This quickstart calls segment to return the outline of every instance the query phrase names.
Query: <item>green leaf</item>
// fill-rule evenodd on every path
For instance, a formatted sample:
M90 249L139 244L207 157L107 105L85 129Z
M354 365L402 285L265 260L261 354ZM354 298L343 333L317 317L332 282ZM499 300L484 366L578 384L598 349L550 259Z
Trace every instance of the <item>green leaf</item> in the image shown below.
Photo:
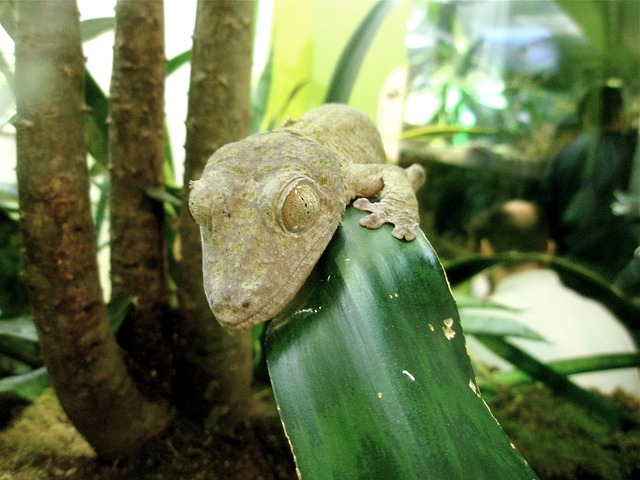
M531 339L532 340L544 341L545 339L533 330L503 316L498 315L499 311L490 309L470 311L462 308L460 310L461 321L466 333L474 335L481 334L499 336L506 336Z
M0 320L0 336L9 336L33 343L38 343L38 337L35 325L30 317L25 316L8 319L4 319Z
M410 243L393 238L388 224L377 230L367 230L358 224L364 213L349 207L340 227L299 296L297 305L273 321L268 330L266 342L267 361L276 400L302 479L423 479L464 478L471 475L475 479L528 479L536 477L493 418L477 389L456 309L446 278L435 252L422 234Z
M81 35L83 42L90 40L97 37L102 34L115 28L115 17L103 17L101 18L94 18L85 20L80 23Z
M493 336L476 335L476 337L488 348L533 378L542 382L556 394L569 399L579 405L590 410L612 424L621 428L640 427L640 422L611 402L577 386L563 375L555 371L551 367L540 362L516 346L501 338Z
M50 379L46 367L42 367L27 373L0 379L0 405L5 402L11 403L18 401L25 401L30 402L36 399L50 383Z
M127 297L129 298L111 300L107 306L107 311L112 332L117 333L125 320L133 305L134 301L134 297Z
M580 1L570 0L555 0L555 3L569 15L573 21L577 24L589 41L594 50L600 55L605 65L604 74L624 77L627 82L635 82L638 76L638 69L640 68L638 26L637 20L640 16L640 1L619 1L585 0Z
M144 191L147 196L153 199L161 202L165 202L174 207L180 207L182 203L179 197L176 196L164 189L152 187L148 188L145 188Z
M546 364L559 374L567 376L582 373L624 368L629 368L640 367L640 354L624 353L622 354L616 354L596 355L588 357L554 361ZM495 373L486 378L482 386L497 387L513 386L533 381L533 378L520 370L512 370L503 372Z
M469 127L453 125L430 125L428 126L415 128L404 131L399 138L406 140L419 141L431 141L435 137L453 135L460 133L476 134L481 135L487 135L499 133L499 130L494 128L478 127Z
M85 100L90 109L86 122L87 134L87 145L89 152L104 168L108 168L108 128L107 121L109 113L108 99L96 81L89 72L86 72L85 79Z
M296 84L285 99L280 108L275 114L273 114L267 126L267 130L272 130L277 127L279 122L281 123L285 112L296 95L306 86L311 82L308 80L302 80Z
M27 373L33 370L34 366L23 362L14 358L14 357L6 355L0 351L0 378L4 377L9 376L17 375Z
M509 312L518 312L520 310L497 303L490 300L475 297L475 296L456 293L455 298L461 318L462 324L467 334L483 334L501 336L510 336L543 341L545 340L535 331L509 318Z
M176 183L176 172L170 133L166 119L165 119L163 127L164 137L164 155L165 160L164 162L163 169L165 180L166 185L172 185Z
M267 61L251 96L251 104L252 114L250 124L250 129L251 133L255 133L259 132L265 117L272 84L274 65L274 48L272 47L269 52Z
M0 182L0 207L7 212L18 212L18 188L16 183L12 183Z
M363 20L349 40L342 53L331 79L325 99L325 103L347 103L349 98L359 70L363 62L369 47L379 28L389 12L398 4L398 0L379 0Z
M474 308L492 308L498 310L509 312L513 312L520 311L520 309L510 307L487 299L481 298L471 295L463 294L456 292L454 296L459 309Z
M175 71L182 66L190 62L192 53L190 49L180 54L167 61L167 74L169 75Z
M104 175L100 182L95 181L96 179L94 178L93 184L97 186L100 193L98 198L94 205L94 226L97 238L100 238L100 234L106 218L107 214L109 196L111 179L110 175Z
M0 320L0 352L4 354L34 367L38 367L42 365L39 349L37 332L31 317L24 316L11 319Z

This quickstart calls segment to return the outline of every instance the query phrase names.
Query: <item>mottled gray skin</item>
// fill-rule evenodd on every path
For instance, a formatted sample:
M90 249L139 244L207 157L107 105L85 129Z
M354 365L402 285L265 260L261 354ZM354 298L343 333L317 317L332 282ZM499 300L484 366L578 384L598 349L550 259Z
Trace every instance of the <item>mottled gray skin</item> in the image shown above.
M346 105L331 104L314 109L295 122L289 122L274 131L258 134L220 148L209 160L200 179L191 183L189 209L202 230L204 288L211 310L222 325L231 329L245 329L272 318L289 303L304 283L339 225L346 206L355 197L379 197L379 202L372 203L365 198L356 199L354 207L371 212L360 224L368 228L377 228L386 223L394 224L393 235L399 239L412 240L419 221L417 201L413 192L424 182L424 172L418 164L406 169L384 164L385 159L380 137L374 125L365 115Z

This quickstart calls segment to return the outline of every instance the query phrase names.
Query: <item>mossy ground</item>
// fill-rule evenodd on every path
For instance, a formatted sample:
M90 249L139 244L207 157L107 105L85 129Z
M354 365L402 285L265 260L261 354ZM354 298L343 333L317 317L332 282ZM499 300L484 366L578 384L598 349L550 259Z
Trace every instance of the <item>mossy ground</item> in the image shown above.
M287 442L282 433L279 418L269 414L257 416L249 423L240 427L235 435L222 437L207 434L199 427L186 420L177 420L163 437L152 442L132 457L115 462L104 463L97 459L92 449L68 421L53 392L49 390L18 414L10 425L0 433L0 480L36 480L55 479L86 480L211 480L219 479L240 480L292 480L297 478Z
M53 392L48 391L32 405L19 412L12 423L0 433L0 480L31 480L58 479L85 480L133 480L260 479L289 480L297 477L277 416L267 415L242 427L235 436L220 438L205 433L198 427L186 421L178 421L163 437L148 445L129 459L108 463L98 461L91 448L69 423ZM553 396L545 387L530 385L501 391L490 403L491 409L515 444L543 480L568 479L589 479L622 480L640 477L640 430L617 431L588 412L561 398ZM640 417L640 400L617 393L612 398L626 410Z
M0 458L0 478L14 480L35 480L53 478L56 474L63 478L73 467L65 468L64 464L69 464L72 459L79 462L91 461L95 456L91 448L68 421L52 391L48 390L32 405L22 410L12 423L0 436L0 451L4 452Z
M580 479L623 480L640 477L640 430L634 429L623 431L614 428L599 417L567 400L553 395L548 389L540 385L529 385L500 391L488 405L511 439L539 476L543 480L568 479ZM640 420L640 399L617 391L609 398Z

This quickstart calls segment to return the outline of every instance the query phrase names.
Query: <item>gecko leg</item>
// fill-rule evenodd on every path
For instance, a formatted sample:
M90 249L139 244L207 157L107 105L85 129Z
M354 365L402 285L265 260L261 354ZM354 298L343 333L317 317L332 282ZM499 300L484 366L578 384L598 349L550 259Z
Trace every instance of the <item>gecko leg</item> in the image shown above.
M393 236L399 239L410 241L415 238L415 230L419 223L418 204L414 192L422 183L425 177L424 171L420 165L414 165L405 170L396 166L380 165L381 173L380 178L383 187L379 192L379 202L372 202L366 198L358 198L353 205L358 209L371 212L371 214L361 219L360 224L366 228L376 229L385 223L390 223L394 225Z

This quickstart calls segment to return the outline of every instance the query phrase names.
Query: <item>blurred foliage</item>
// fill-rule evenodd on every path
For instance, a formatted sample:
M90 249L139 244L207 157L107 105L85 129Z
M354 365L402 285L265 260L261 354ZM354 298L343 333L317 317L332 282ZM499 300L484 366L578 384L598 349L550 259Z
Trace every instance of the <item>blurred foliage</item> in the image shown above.
M603 77L617 76L629 83L637 82L640 69L640 34L637 26L640 21L640 3L636 0L585 0L578 2L571 0L555 0L556 4L566 12L579 26L590 43L594 47L602 62Z
M451 128L451 134L440 138L454 145L463 145L483 137L494 145L509 144L524 153L524 157L534 162L544 161L558 149L555 139L556 128L570 118L581 95L591 86L610 78L617 78L637 91L640 72L640 39L638 35L638 2L587 0L580 2L568 0L529 2L494 2L481 8L479 2L444 2L425 0L416 4L408 35L409 55L409 92L406 110L406 121L410 130L404 134L413 141L424 138L433 139L429 131L416 128L435 125ZM486 9L494 14L489 21L498 31L491 34L468 15L479 14ZM564 30L554 25L564 13L583 30L579 36L566 19ZM516 33L519 23L521 32L536 31L535 19L538 18L538 36L522 37Z
M378 0L353 34L344 48L336 66L325 97L325 103L348 103L357 76L367 51L381 24L389 13L397 4L399 0Z

